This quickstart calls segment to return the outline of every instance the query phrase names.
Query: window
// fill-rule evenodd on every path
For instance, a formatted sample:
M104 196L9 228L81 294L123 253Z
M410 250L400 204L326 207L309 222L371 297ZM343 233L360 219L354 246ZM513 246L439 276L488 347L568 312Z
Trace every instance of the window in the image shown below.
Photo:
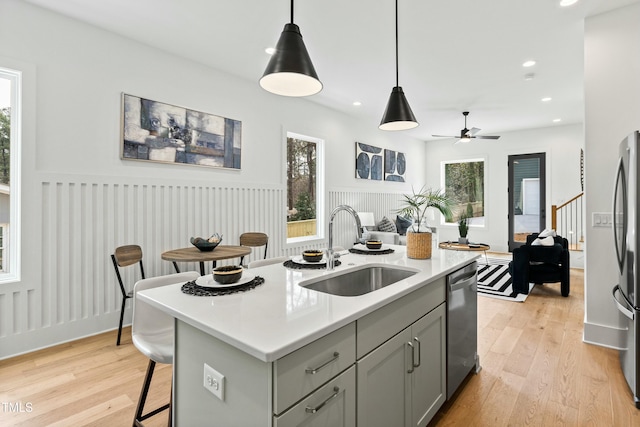
M18 281L20 277L19 264L19 232L20 180L19 182L21 111L20 105L21 99L21 72L0 67L0 282Z
M323 237L323 226L322 215L324 211L323 176L323 140L293 133L287 133L287 148L286 152L287 174L287 243L319 239Z
M468 218L468 224L471 226L485 226L484 194L485 180L484 159L472 159L459 161L443 162L442 167L442 171L445 193L453 199L453 204L452 211L453 215L452 222L456 224L460 218Z

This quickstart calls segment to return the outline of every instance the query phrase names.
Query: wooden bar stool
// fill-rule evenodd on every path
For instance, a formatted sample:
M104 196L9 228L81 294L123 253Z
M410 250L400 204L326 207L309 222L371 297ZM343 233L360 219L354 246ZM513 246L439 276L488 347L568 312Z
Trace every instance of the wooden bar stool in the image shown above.
M141 278L144 279L145 277L144 269L142 261L143 255L141 247L137 245L126 245L124 246L117 247L111 257L114 267L122 296L122 301L119 324L117 339L117 345L120 345L124 313L126 300L133 297L133 290L129 291L126 290L120 273L120 268L130 266L138 263L140 268Z
M258 247L265 246L263 259L266 259L267 255L268 239L268 235L264 233L260 232L246 232L240 235L240 246ZM240 264L243 265L244 257L243 255L240 260Z

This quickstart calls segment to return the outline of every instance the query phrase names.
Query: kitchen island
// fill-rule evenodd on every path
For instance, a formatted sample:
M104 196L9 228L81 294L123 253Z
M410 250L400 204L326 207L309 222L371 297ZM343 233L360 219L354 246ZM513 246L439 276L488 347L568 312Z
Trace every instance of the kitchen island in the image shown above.
M245 271L264 278L265 283L247 292L215 297L200 297L183 294L178 284L141 292L140 298L176 318L174 370L174 425L252 426L327 425L356 425L426 425L446 398L446 342L445 277L478 257L477 253L436 250L430 260L407 259L404 246L390 246L396 251L388 255L344 255L335 271L287 269L278 264ZM415 271L413 276L367 294L351 297L336 296L308 289L300 285L324 276L329 277L359 268L366 264L389 266ZM386 363L390 369L381 369Z

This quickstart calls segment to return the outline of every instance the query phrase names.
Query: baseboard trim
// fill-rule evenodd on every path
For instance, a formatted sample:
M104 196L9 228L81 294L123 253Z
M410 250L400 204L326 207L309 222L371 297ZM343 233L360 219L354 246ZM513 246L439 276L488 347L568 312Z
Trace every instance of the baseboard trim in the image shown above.
M623 348L625 340L626 329L624 329L601 325L585 322L583 330L583 342L619 350Z

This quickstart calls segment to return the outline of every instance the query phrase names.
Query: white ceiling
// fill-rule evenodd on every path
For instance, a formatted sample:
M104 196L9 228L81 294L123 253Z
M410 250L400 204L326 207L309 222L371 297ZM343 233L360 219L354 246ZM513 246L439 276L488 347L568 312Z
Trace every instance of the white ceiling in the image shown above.
M483 128L479 135L519 129L553 126L552 119L561 118L560 124L583 122L583 22L585 17L634 3L640 0L581 0L573 6L561 8L558 0L399 0L399 79L420 126L406 133L428 141L432 134L457 134L463 126L462 111L469 110L468 127ZM245 78L257 85L269 58L264 49L275 44L290 15L290 1L283 0L25 0L31 3L53 10L175 54ZM295 23L299 25L308 50L324 87L322 92L308 99L369 121L377 128L395 80L394 21L394 0L298 0L295 4ZM526 69L521 65L527 58L538 61L534 67ZM525 73L535 73L534 80L524 81ZM542 103L542 97L553 97L551 102ZM356 100L363 103L358 108L351 104Z

